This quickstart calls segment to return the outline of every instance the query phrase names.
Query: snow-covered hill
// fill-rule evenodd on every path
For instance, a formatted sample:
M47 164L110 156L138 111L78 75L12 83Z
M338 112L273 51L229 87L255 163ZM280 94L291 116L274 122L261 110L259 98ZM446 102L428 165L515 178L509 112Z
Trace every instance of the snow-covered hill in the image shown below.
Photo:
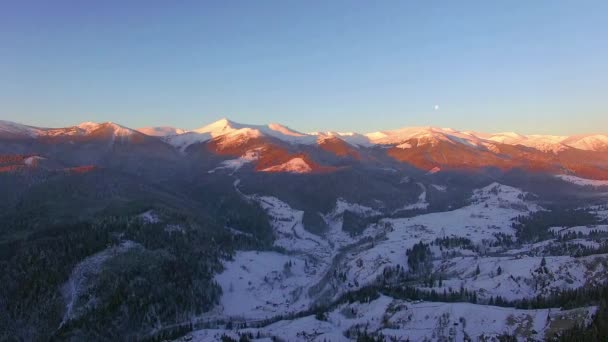
M571 310L550 309L532 310L523 310L465 303L415 302L394 299L387 296L382 296L368 303L355 302L338 306L327 314L325 319L320 320L313 315L291 320L282 320L261 328L203 329L190 334L188 339L199 342L217 341L224 335L237 339L244 334L260 338L255 341L270 341L274 338L287 341L353 341L360 334L366 333L373 336L381 334L388 338L393 338L398 341L437 341L496 340L500 336L506 334L513 336L522 341L530 339L539 340L550 336L564 325L589 322L596 310L595 306Z
M371 222L359 236L346 233L342 216L348 211L364 217L383 217L383 212L339 198L332 211L323 216L331 229L321 236L308 232L302 223L303 213L275 197L252 195L242 195L259 203L267 212L274 230L276 251L239 251L232 260L225 263L225 270L216 277L224 293L217 309L202 319L238 322L232 328L223 326L195 331L191 335L195 341L213 341L224 335L238 337L243 334L294 341L350 341L363 332L406 340L419 341L450 337L454 340L493 338L506 333L522 340L529 338L541 339L576 323L589 322L595 307L584 307L569 311L559 309L525 310L487 305L494 298L516 301L554 294L560 291L604 284L608 281L608 255L601 254L579 257L569 255L541 256L548 249L560 245L555 239L514 248L500 247L501 238L515 239L514 222L544 209L533 201L534 195L497 182L474 191L468 205L450 211L429 213L407 218L385 218ZM405 251L422 242L430 245L430 272L442 280L431 287L424 281L407 281L421 291L441 293L463 290L476 294L476 303L450 303L401 300L385 295L366 303L359 302L337 304L320 317L315 315L277 321L277 317L300 314L315 305L326 305L353 291L378 284L391 269L406 274L411 271ZM464 241L466 245L448 247L435 244L438 239ZM242 328L243 324L258 324L266 320L274 322L259 328ZM550 229L556 237L563 236L568 228L558 227ZM584 232L604 232L605 225ZM598 247L597 243L580 239L584 245ZM426 187L420 183L422 194L426 194Z

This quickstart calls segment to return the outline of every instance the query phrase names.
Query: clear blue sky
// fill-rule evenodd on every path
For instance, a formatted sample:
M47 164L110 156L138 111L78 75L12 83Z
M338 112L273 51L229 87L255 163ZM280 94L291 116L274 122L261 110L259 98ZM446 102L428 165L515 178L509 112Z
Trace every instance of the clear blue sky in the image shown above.
M85 121L112 121L135 127L163 124L192 129L224 116L243 123L279 122L303 131L326 129L363 132L415 125L427 125L484 131L569 134L608 131L608 1L296 1L292 0L270 1L119 1L9 0L0 2L0 118L40 126L63 126Z

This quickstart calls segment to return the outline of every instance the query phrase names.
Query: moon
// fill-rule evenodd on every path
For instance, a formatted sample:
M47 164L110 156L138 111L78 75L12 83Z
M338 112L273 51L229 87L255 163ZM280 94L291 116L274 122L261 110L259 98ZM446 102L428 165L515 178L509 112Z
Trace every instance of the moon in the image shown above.
M439 105L434 105L434 109L435 111L439 110Z

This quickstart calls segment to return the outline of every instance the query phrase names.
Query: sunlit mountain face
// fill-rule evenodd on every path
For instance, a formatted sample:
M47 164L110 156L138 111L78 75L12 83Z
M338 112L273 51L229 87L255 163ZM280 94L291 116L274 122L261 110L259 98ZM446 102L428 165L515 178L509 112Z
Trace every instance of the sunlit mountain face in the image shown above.
M115 123L86 123L64 128L42 128L0 120L0 340L155 340L174 339L199 341L268 340L296 341L483 340L576 340L577 335L593 341L603 329L608 291L608 135L599 134L580 136L525 135L510 132L493 134L431 127L411 127L373 133L331 132L303 133L280 124L246 125L223 119L190 131L169 126L134 129Z
M333 172L348 167L388 167L396 161L404 167L413 167L422 172L454 171L479 172L489 169L502 171L517 170L558 175L564 174L593 179L608 179L608 135L601 134L572 136L522 135L513 132L490 134L431 127L413 127L365 134L328 132L302 133L279 124L259 125L248 125L236 123L227 119L222 119L192 131L169 127L149 127L136 130L113 123L83 123L73 127L49 129L27 126L3 121L0 130L0 138L10 144L4 153L13 152L35 154L51 149L55 153L81 153L88 148L95 149L86 158L104 163L104 158L114 152L135 153L155 154L159 158L177 158L183 161L195 159L207 153L233 165L251 164L255 171L298 173ZM240 161L229 162L230 158Z

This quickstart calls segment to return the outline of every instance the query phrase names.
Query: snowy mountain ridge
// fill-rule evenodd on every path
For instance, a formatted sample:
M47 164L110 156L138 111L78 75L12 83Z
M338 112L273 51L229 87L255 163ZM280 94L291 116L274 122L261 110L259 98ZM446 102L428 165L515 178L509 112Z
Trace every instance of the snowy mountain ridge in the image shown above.
M135 130L111 122L101 123L84 122L78 125L64 128L42 128L24 125L7 121L0 121L0 134L26 135L30 137L64 135L85 135L104 126L111 126L119 136L129 135L136 131L147 135L161 137L171 144L179 148L184 148L192 144L223 136L233 139L265 136L274 138L294 144L314 144L319 137L336 137L356 146L391 145L401 145L401 148L407 148L408 141L412 140L422 144L435 144L439 141L463 144L474 147L486 147L497 143L509 145L519 145L532 148L541 151L554 153L571 148L588 151L608 151L608 134L596 134L565 136L545 135L524 135L512 132L495 133L491 134L427 126L419 127L406 127L393 130L380 131L364 134L353 132L339 132L329 131L323 132L301 133L286 126L275 123L264 125L250 125L238 123L224 118L193 130L185 130L168 126L152 127L146 127Z

